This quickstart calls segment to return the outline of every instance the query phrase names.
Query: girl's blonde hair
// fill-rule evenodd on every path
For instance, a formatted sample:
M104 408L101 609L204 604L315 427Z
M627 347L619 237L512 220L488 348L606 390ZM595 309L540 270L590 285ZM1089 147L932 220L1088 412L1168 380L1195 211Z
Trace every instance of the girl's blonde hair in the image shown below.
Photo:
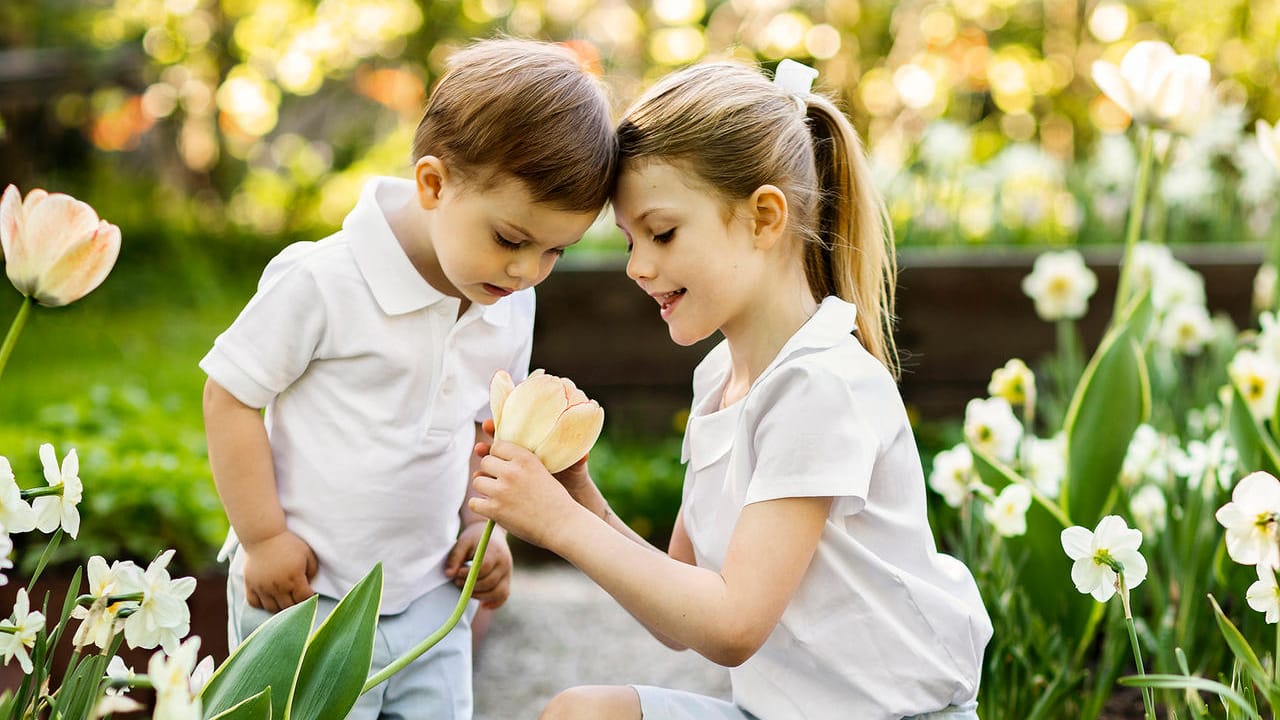
M896 271L892 232L882 198L874 186L861 142L847 117L828 98L812 93L801 96L788 94L750 67L735 63L709 63L692 66L665 76L628 109L618 129L621 162L652 160L681 163L728 203L748 198L764 184L777 186L787 197L791 230L805 241L804 266L809 288L817 301L831 294L857 305L857 331L863 345L897 377L900 368L892 332Z
M464 178L477 181L484 187L506 175L521 180L534 200L566 211L599 211L611 193L617 165L616 142L608 98L602 83L585 69L579 58L568 47L530 40L495 39L476 42L450 56L447 71L430 94L414 139L413 159L432 154L446 161Z

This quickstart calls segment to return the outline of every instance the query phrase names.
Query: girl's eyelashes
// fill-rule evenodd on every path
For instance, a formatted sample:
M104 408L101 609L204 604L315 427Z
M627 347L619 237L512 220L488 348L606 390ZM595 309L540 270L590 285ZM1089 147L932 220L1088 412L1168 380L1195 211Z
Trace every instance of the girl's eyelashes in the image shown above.
M658 244L664 244L670 242L673 238L675 229L673 228L662 233L653 234L653 241Z

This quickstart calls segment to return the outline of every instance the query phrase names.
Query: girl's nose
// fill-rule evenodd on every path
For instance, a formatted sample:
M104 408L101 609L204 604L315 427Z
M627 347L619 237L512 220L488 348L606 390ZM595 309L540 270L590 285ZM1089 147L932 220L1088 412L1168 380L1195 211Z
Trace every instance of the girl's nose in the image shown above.
M653 277L654 270L651 262L638 247L633 246L628 258L626 269L626 273L632 280L637 281Z

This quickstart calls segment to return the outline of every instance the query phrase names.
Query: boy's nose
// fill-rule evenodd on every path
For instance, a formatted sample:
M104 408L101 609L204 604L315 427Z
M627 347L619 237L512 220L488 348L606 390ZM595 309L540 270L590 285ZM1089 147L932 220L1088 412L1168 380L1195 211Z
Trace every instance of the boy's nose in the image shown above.
M537 253L522 252L513 258L507 269L508 275L514 278L522 280L528 280L537 277L539 270L539 257Z

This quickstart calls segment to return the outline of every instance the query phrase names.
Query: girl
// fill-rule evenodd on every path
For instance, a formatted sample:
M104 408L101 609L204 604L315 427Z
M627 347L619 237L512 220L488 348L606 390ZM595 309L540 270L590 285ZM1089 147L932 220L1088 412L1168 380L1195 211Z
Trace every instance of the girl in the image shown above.
M719 331L725 336L694 373L694 402L683 445L687 471L681 506L668 552L655 551L613 515L581 462L553 480L530 453L509 443L494 443L474 482L473 510L576 564L670 647L692 649L731 669L733 702L651 687L589 687L569 689L552 700L542 718L757 718L764 720L975 718L980 666L992 629L974 581L962 563L937 552L928 523L921 463L895 381L895 351L890 333L895 265L883 205L874 188L855 130L831 102L800 87L771 84L753 69L734 64L704 64L666 76L627 112L618 130L622 173L613 199L617 221L631 245L627 273L656 303L674 341L687 346Z

